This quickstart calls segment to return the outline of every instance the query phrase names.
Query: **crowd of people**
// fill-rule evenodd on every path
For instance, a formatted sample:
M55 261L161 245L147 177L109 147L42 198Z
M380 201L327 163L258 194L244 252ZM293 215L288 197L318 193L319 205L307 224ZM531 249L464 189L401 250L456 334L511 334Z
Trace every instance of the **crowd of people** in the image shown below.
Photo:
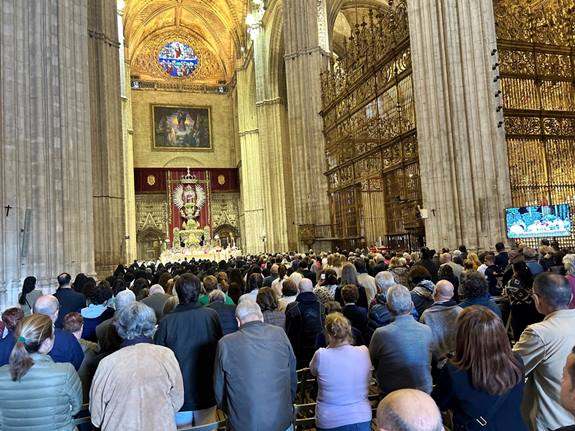
M165 264L148 262L118 267L111 276L99 282L84 274L59 274L54 294L40 292L33 276L25 278L17 304L3 311L0 332L0 430L75 430L74 418L87 402L92 426L102 430L166 430L215 423L224 412L229 430L293 430L293 406L298 390L298 370L307 369L316 380L315 429L334 430L438 431L446 427L453 430L575 430L575 255L544 241L538 248L518 247L508 252L501 242L491 252L473 253L464 248L436 251L425 248L413 253L360 250L325 253L268 253L220 261L188 261ZM380 401L374 418L369 395L375 388Z

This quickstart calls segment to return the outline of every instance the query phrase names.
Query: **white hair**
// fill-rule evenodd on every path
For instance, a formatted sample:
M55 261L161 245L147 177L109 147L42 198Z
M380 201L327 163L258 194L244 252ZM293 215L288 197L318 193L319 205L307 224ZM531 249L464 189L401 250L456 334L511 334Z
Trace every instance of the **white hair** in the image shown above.
M567 274L575 275L575 254L568 254L564 256L562 261L565 267Z
M160 293L164 294L165 292L162 286L158 284L155 284L150 287L149 294L150 296L156 293Z
M128 289L126 289L116 294L115 298L115 302L116 310L120 311L136 301L136 298L134 292Z
M406 258L402 257L398 259L400 260L399 261L401 266L405 266L407 265L407 261Z
M250 299L245 299L240 302L236 308L235 314L237 318L242 322L246 321L250 317L256 318L263 321L263 315L261 311L260 306L254 301Z
M211 292L210 292L208 296L209 300L209 303L216 302L218 301L225 302L225 293L220 290L216 289Z
M411 295L408 289L404 286L397 284L388 289L387 295L387 303L390 309L396 314L406 314L410 312L413 306L412 301Z
M395 285L396 283L394 276L391 272L387 271L382 271L377 273L375 277L375 281L376 285L383 295L386 297L388 292L389 288Z

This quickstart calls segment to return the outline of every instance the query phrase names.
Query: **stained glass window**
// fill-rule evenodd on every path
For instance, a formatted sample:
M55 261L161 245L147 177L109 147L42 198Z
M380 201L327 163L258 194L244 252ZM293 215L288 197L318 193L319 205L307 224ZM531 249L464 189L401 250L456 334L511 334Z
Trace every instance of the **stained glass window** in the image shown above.
M194 51L190 46L184 43L175 41L166 44L160 51L158 58L159 63L165 72L174 77L187 77L192 75L198 66L199 60Z

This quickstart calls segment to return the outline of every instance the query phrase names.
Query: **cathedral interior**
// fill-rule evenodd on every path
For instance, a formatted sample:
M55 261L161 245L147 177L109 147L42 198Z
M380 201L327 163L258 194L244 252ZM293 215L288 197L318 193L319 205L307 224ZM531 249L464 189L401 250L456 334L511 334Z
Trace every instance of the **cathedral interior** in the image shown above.
M218 252L231 249L249 253L384 247L409 250L422 246L490 250L498 240L512 241L506 231L506 208L575 203L575 0L83 0L2 0L0 10L0 304L13 303L24 277L35 273L40 287L52 286L58 273L109 274L118 263L156 259L173 248L210 246ZM575 245L573 233L557 239L566 245Z

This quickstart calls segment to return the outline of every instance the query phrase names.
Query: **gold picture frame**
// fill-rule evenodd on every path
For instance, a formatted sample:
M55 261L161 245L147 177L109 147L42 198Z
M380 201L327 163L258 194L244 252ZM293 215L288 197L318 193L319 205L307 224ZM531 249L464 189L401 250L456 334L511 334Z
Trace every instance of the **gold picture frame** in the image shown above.
M211 107L207 106L172 105L161 105L151 104L152 126L152 150L171 151L213 151L212 131L211 120Z

